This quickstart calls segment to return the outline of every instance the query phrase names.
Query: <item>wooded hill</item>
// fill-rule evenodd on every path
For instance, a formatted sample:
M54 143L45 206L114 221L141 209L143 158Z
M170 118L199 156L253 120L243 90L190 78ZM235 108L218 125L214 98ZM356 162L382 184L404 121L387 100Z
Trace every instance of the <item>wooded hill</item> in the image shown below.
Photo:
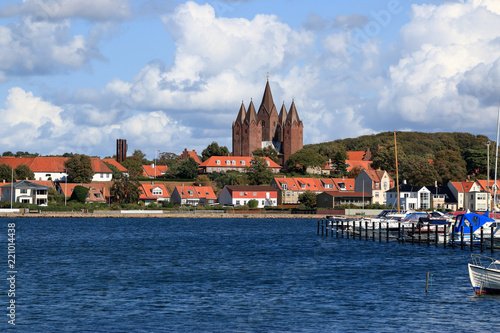
M456 181L464 181L468 178L486 179L487 167L487 143L490 142L490 175L494 174L495 143L485 136L466 133L446 133L396 132L398 152L399 171L403 178L413 181L413 185L425 185L433 184L436 179L439 183L446 184L449 180ZM304 146L304 150L313 151L326 156L333 151L365 151L368 147L373 155L373 166L392 172L395 172L394 132L385 132L377 134L361 136L356 138L341 139L329 142Z

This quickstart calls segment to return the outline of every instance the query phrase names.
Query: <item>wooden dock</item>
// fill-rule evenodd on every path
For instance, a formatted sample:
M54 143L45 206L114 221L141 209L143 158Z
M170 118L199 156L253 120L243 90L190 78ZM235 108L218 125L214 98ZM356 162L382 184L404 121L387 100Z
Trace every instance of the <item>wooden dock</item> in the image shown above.
M489 236L485 236L483 226L480 230L480 235L465 235L462 225L461 232L456 234L453 229L450 234L448 225L429 225L424 231L414 225L410 228L405 228L403 224L398 222L398 227L392 230L389 227L389 223L379 222L371 222L355 219L317 219L317 236L352 239L384 243L395 242L403 244L434 246L436 247L451 248L470 249L471 252L478 248L482 252L488 248L493 254L495 250L500 249L499 242L494 236L494 228L492 225ZM465 238L473 239L472 242Z

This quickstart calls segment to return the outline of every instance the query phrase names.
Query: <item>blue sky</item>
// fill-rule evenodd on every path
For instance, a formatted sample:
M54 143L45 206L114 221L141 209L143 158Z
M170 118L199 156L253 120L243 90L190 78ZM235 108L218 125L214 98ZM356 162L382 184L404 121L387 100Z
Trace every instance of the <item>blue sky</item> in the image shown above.
M200 153L212 140L231 149L231 127L242 101L247 106L251 99L260 102L268 73L275 104L279 110L283 102L288 109L293 99L304 124L304 145L386 131L463 132L487 135L494 140L500 87L500 0L430 1L374 0L328 1L271 0L181 1L139 0L5 0L0 5L0 118L3 124L0 136L0 151L27 151L45 154L81 153L104 157L114 155L116 138L128 139L129 153L138 148L153 159L156 150L180 154L184 148Z

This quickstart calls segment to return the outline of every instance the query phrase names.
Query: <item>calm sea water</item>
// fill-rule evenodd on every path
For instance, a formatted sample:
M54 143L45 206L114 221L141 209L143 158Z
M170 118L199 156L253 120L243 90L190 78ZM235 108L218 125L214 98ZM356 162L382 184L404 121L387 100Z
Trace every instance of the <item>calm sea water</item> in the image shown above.
M467 266L471 252L415 245L329 238L316 236L316 220L202 219L2 219L3 254L7 262L7 222L16 221L16 261L18 273L16 283L16 330L26 332L314 332L355 332L362 331L385 332L491 332L500 330L500 297L475 296L468 279ZM5 282L0 330L7 328L7 282ZM425 293L427 271L431 273L429 292ZM5 277L8 270L4 264Z

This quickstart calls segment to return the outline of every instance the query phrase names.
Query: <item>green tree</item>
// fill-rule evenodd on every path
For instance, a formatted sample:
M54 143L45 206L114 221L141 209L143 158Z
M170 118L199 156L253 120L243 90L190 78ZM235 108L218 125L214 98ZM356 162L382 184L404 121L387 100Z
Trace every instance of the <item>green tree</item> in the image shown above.
M309 190L307 190L307 191L301 194L300 194L298 199L299 203L303 204L306 206L311 208L315 206L316 204L316 200L317 198L315 193Z
M131 178L135 178L143 174L142 161L139 157L135 156L131 156L133 157L129 157L124 161L120 164L123 166L128 170L128 173Z
M199 165L193 158L189 157L189 158L182 160L179 165L177 169L177 178L188 179L193 179L197 177L198 173L198 167Z
M75 186L75 187L70 198L70 201L76 201L80 203L85 203L89 190L89 189L83 186L77 185L79 186Z
M1 164L0 167L0 180L5 181L10 183L12 178L12 174L13 170L11 166L5 164ZM15 181L17 178L17 176L15 172L14 171L13 178Z
M306 149L301 149L290 156L287 162L287 169L290 171L297 171L306 174L307 167L324 167L327 161L327 157L323 156L316 152L312 150Z
M441 182L440 178L433 165L426 159L417 155L412 157L406 158L401 162L401 175L402 179L407 181L408 184L415 186L423 186L433 184L436 180L439 184Z
M349 178L356 179L362 171L362 170L363 169L358 166L355 167L354 166L348 174L347 177Z
M463 158L465 161L467 174L471 175L482 174L486 174L487 170L487 153L486 149L466 149L463 154ZM493 160L494 162L494 157Z
M117 167L112 164L105 162L104 163L112 170L113 174L113 179L121 179L123 176L123 172L120 171Z
M348 159L348 155L344 145L338 144L334 144L332 145L327 145L320 148L319 153L324 156L331 160L332 164L333 164L335 169L342 173L343 175L347 174L347 170L346 161Z
M377 169L384 170L392 174L396 173L396 161L394 145L392 145L385 148L380 148L373 159L372 168ZM402 145L398 145L398 163L401 164L401 162L405 157L405 155L401 146Z
M281 163L278 157L278 151L272 147L268 146L264 147L266 148L260 148L253 151L252 153L254 157L267 157L276 163L279 164Z
M450 181L464 181L466 177L467 173L466 166L466 162L462 158L458 152L451 150L444 150L436 153L434 161L434 167L442 181L443 185L447 184Z
M140 183L129 177L125 176L121 179L116 179L111 187L110 192L111 197L114 202L123 203L137 203L139 199L140 195Z
M227 185L244 185L244 181L245 179L244 175L239 172L235 171L229 171L225 172L214 172L209 175L211 180L215 181L218 188L222 188Z
M15 172L18 178L18 179L22 180L26 180L26 179L30 180L34 180L35 178L34 172L26 165L24 164L22 164L15 168Z
M247 173L247 177L249 181L250 185L255 185L270 184L273 179L273 172L267 168L267 160L259 157L255 157L252 161L250 166L246 167Z
M227 156L229 155L229 151L227 147L223 146L220 147L216 141L213 142L207 146L207 148L202 151L202 161L204 161L208 159L212 156Z
M137 158L141 161L141 165L143 165L152 164L145 158L146 156L147 155L140 150L136 149L133 153L132 156Z
M1 155L5 157L7 156L11 156L11 157L15 156L11 151L7 151L5 152Z
M250 209L254 209L258 207L258 201L256 199L252 199L248 201L247 204L248 205Z
M80 183L90 183L94 174L92 169L91 160L89 156L85 155L76 154L67 160L64 164L66 168L69 179L71 182Z

